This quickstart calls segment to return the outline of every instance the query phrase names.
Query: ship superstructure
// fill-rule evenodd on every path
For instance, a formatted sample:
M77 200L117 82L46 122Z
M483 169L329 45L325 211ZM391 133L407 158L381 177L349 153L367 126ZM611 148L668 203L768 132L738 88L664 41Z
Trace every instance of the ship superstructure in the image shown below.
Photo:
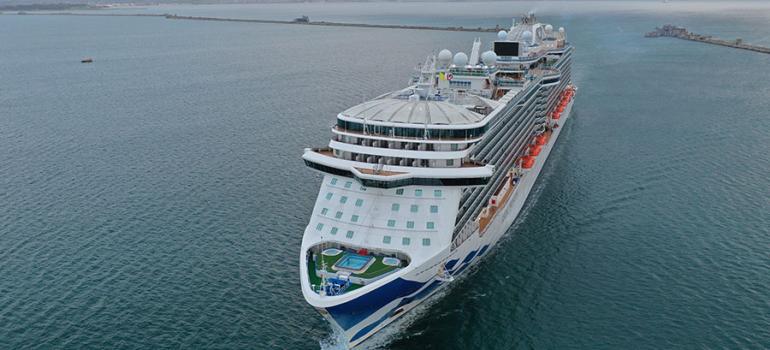
M570 112L575 91L570 78L570 65L573 48L567 41L565 30L538 22L532 13L513 23L509 31L500 31L490 50L482 51L482 40L475 40L469 54L444 50L425 59L406 88L383 95L339 113L328 147L307 149L302 156L306 164L324 175L315 206L304 234L300 256L300 275L304 298L343 333L349 346L355 346L407 312L480 260L507 230L521 209Z

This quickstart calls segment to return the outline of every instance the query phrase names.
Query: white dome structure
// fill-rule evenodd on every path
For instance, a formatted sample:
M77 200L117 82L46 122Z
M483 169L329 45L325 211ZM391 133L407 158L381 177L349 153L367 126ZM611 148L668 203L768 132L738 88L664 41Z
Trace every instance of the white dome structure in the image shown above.
M481 56L483 64L486 66L492 66L496 65L497 57L496 53L492 51L484 51Z
M530 44L532 44L533 40L533 35L531 31L524 31L522 34L522 40L527 43Z
M468 63L468 57L465 53L461 52L458 52L454 57L453 61L454 65L458 66L463 67Z
M559 33L562 33L562 35L565 31L564 27L560 27L559 29Z
M497 34L497 37L498 41L503 41L507 40L508 33L504 30L500 30Z
M451 62L452 58L452 53L448 49L444 49L439 52L439 53L437 58L440 65L442 66L446 66Z
M549 24L545 26L545 31L547 35L551 35L553 31L553 26Z

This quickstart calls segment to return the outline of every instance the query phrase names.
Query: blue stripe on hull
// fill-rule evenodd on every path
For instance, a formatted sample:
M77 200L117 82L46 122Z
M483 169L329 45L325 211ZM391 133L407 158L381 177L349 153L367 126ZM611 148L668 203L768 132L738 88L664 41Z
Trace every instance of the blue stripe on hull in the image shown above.
M362 321L392 301L411 294L419 290L425 284L418 282L405 280L401 278L398 278L357 298L345 303L331 307L326 309L332 317L344 330L348 330Z
M438 287L442 283L439 281L434 281L411 297L406 297L401 300L398 305L385 314L384 316L363 328L358 332L351 338L351 342L355 341L368 333L384 321L393 315L393 313L403 306L412 302L420 300L427 296Z

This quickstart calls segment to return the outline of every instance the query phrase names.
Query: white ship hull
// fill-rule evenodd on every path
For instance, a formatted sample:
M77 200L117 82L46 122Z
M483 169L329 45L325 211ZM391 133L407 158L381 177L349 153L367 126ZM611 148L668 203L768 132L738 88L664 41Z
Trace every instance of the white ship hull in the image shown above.
M419 263L414 263L392 275L377 282L376 286L365 294L352 295L348 299L344 294L326 306L311 289L307 279L303 279L303 294L318 310L343 335L348 347L358 346L380 330L403 316L437 292L450 284L450 279L462 276L488 253L508 230L520 213L565 124L569 118L574 99L571 99L565 108L561 118L531 169L523 175L506 203L499 210L482 234L477 230L452 251L448 247L443 251ZM300 262L302 276L307 274L305 251L314 242L304 242ZM452 278L441 277L437 274L441 264L445 264L445 270Z

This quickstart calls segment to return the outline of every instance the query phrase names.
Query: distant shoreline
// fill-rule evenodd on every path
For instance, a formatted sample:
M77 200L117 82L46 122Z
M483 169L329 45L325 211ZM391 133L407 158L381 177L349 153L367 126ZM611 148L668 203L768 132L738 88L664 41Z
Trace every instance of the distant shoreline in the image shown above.
M278 20L230 18L218 17L182 16L169 14L113 13L82 13L60 12L46 12L42 13L34 12L31 13L19 12L18 15L37 16L90 16L113 17L159 17L171 20L192 20L205 21L238 22L291 25L318 26L351 27L390 29L417 30L450 31L461 32L477 32L494 33L502 29L499 25L492 28L477 27L473 28L460 27L449 27L418 25L373 24L318 21Z

